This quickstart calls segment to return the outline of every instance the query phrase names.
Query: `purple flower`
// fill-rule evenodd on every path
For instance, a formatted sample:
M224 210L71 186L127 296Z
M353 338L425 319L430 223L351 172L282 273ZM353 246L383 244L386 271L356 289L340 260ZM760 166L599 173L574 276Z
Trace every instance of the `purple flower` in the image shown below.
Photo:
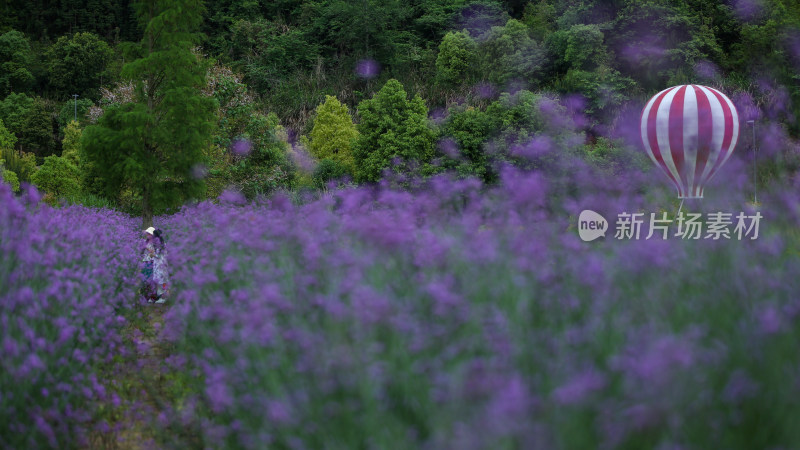
M781 312L776 308L773 305L768 306L758 313L758 320L761 331L767 334L774 334L780 332L783 326L783 321Z
M461 156L459 151L458 146L454 139L450 138L445 138L439 141L439 149L447 156L454 159L458 159Z
M231 145L231 151L234 155L242 157L249 155L252 149L252 143L249 139L243 138L234 141Z
M492 84L487 82L483 82L476 85L474 89L475 93L478 98L485 99L489 99L497 97L498 92L497 88Z
M370 79L374 78L378 76L381 70L380 66L378 62L372 59L361 59L356 65L355 71L358 77L366 79Z
M732 0L732 5L735 13L742 22L752 22L757 21L762 14L764 9L763 0Z
M239 191L227 189L220 195L219 200L225 204L238 205L244 205L246 202L244 195Z
M563 384L554 390L553 397L556 402L563 405L571 405L578 404L586 400L593 393L602 389L606 386L606 378L597 371L592 369L578 374L570 378Z

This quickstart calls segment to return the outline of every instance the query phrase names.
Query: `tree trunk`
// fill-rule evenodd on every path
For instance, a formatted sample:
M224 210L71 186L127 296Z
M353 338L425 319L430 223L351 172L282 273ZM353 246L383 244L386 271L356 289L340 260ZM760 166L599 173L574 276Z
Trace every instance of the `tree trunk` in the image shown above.
M142 224L143 230L153 226L153 210L151 201L150 196L150 191L149 187L145 187L142 192Z

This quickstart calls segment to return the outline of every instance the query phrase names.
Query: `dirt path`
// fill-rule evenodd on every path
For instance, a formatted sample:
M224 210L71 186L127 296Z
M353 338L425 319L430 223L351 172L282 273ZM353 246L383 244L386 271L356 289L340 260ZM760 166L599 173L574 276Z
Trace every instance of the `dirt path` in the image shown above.
M106 449L154 449L158 447L153 421L163 409L161 399L165 398L163 394L166 383L163 362L168 355L168 348L159 337L164 321L163 317L169 305L146 304L138 306L134 319L123 329L123 339L133 350L133 354L117 363L104 382L108 392L113 393L111 402L103 407L107 413L109 426L107 432L98 432L91 441L91 448ZM119 401L112 400L115 393Z

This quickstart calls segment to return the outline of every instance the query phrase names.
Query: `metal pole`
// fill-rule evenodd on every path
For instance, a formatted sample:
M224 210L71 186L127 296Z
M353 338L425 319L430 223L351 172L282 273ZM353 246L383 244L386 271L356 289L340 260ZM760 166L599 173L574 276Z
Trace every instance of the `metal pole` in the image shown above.
M758 204L757 203L757 174L756 155L757 157L756 148L755 122L755 120L749 120L748 123L752 124L752 131L753 141L752 141L754 156L754 161L753 163L754 167L753 171L754 177L754 205Z
M78 94L74 94L72 95L74 98L74 119L77 123L77 100Z

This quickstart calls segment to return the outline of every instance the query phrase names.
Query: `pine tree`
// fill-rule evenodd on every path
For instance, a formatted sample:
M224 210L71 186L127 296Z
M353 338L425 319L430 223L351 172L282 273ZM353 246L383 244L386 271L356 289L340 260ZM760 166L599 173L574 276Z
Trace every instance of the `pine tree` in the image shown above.
M215 121L215 101L200 91L204 87L207 65L191 50L198 37L193 32L201 25L203 11L202 0L142 0L136 4L137 13L144 30L143 39L135 49L140 57L124 66L122 76L135 84L134 101L113 106L103 113L97 124L86 128L82 141L86 155L96 166L103 179L106 194L116 197L124 186L141 196L143 227L151 226L154 213L179 204L187 198L197 198L204 194L204 186L202 180L192 176L192 170L203 158L203 149L208 146Z

